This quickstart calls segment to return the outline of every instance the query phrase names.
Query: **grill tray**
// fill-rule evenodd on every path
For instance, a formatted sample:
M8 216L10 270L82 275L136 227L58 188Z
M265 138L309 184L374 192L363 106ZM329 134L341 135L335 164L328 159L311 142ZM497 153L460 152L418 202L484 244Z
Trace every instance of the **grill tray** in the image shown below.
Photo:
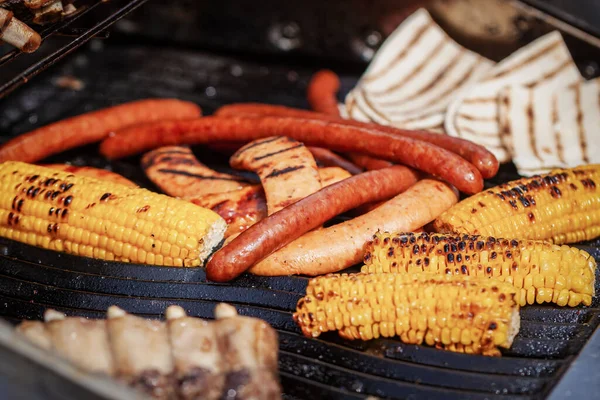
M522 308L522 328L513 345L500 359L452 353L390 340L366 342L341 340L336 334L327 334L318 339L303 338L290 315L308 280L301 277L268 278L244 276L231 285L206 283L203 269L161 268L99 261L52 252L0 239L0 314L12 321L27 318L40 318L46 308L51 307L73 315L101 317L108 306L116 304L131 312L148 317L160 317L168 304L181 304L191 315L211 318L216 301L233 303L241 314L263 318L278 330L280 337L280 367L282 384L288 398L337 398L359 399L371 396L391 398L465 399L525 399L546 397L598 326L600 319L597 299L592 308L560 308L548 306L535 306ZM208 114L222 104L238 101L260 101L303 107L306 84L315 67L308 65L292 68L274 63L267 66L237 57L142 47L110 46L104 49L96 44L0 103L0 130L9 137L46 123L90 110L144 97L175 97L196 101ZM97 156L96 146L64 154L49 161L71 161L78 164L106 166L106 162ZM109 165L112 169L148 187L139 167L139 159L134 158ZM62 75L76 76L86 88L78 92L57 87L52 83ZM342 91L349 90L361 72L347 67L342 72ZM503 168L496 180L505 181L515 177L512 168ZM600 260L597 242L584 247ZM204 162L212 157L198 149L199 155Z

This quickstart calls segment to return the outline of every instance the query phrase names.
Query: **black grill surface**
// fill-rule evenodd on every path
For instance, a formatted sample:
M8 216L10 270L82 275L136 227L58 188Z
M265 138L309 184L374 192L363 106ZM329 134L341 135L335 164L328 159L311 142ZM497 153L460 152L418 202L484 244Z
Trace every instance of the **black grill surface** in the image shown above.
M169 304L180 304L192 315L211 319L215 303L221 301L233 303L241 314L263 318L278 330L280 338L280 367L282 384L288 398L337 398L359 399L371 396L399 399L534 399L546 397L600 323L597 299L591 308L526 307L521 310L522 328L511 349L498 358L458 354L421 346L403 344L397 340L346 341L331 333L316 339L304 338L290 316L308 281L302 277L271 278L243 276L231 284L208 283L202 269L162 268L100 261L56 253L0 239L0 314L11 321L40 318L48 306L76 316L102 317L107 307L116 304L130 312L149 317L160 317ZM305 107L304 91L314 65L300 64L296 69L273 60L267 65L248 59L232 58L222 55L129 46L93 43L86 50L0 102L0 131L9 137L62 118L130 100L148 97L175 97L195 101L208 113L223 104L240 101L257 101ZM109 164L98 156L94 145L56 157L51 160L109 167L147 187L136 158ZM56 78L66 75L74 76L84 83L85 89L77 91L55 87ZM360 71L336 67L342 74L343 92L355 83ZM504 167L497 180L514 179L514 170ZM583 247L600 259L597 243L586 243ZM200 147L197 152L203 161L215 159Z

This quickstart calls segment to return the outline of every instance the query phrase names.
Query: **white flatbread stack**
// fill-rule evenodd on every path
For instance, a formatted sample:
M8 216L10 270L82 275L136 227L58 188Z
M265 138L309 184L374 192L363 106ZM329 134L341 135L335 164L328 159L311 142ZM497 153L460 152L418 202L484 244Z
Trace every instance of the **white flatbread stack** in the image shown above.
M511 154L520 174L527 176L544 172L549 169L571 167L592 163L600 163L600 79L587 82L578 82L560 90L552 90L545 86L531 88L520 86L510 86L501 91L499 98L499 120L503 143Z
M546 103L545 96L550 96L559 89L581 82L582 78L559 32L552 32L522 48L494 66L483 80L457 97L448 108L445 123L445 130L450 135L467 139L484 146L494 153L500 162L507 162L511 160L511 153L502 140L503 134L500 129L499 112L499 96L508 86L514 86L531 89L527 95ZM518 142L513 141L515 151L520 145L523 138L528 136L528 131L522 131L519 127L510 125L511 128L516 128L511 135L520 138ZM518 101L527 101L527 98L516 100L511 109L513 113ZM514 97L510 91L508 96ZM513 90L522 94L518 89Z
M420 9L403 22L389 37L382 46L355 88L345 98L346 111L342 114L359 121L371 121L386 125L409 129L423 129L443 131L444 116L449 103L465 88L482 78L493 65L493 62L458 45L436 24L425 9Z

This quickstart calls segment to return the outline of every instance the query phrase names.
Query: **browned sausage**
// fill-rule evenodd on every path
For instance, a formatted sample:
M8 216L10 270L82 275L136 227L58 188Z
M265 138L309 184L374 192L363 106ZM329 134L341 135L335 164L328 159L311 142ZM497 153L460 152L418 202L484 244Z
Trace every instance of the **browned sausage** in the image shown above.
M353 175L363 172L363 169L342 157L331 151L320 147L308 147L309 151L310 151L317 162L322 165L326 167L339 167L347 171Z
M19 136L0 146L0 162L11 160L33 163L52 155L69 149L102 140L112 132L126 127L142 123L169 119L174 120L180 119L195 118L201 115L199 107L192 103L173 99L149 99L124 104L100 110L87 113L50 124Z
M340 87L340 81L338 75L329 70L321 70L314 74L309 83L307 91L307 99L312 109L318 112L323 113L328 115L339 116L338 102L336 97Z
M407 232L421 227L438 216L458 201L457 193L445 183L434 180L426 179L418 182L406 191L390 200L383 205L364 215L328 228L307 233L264 259L251 268L249 272L260 275L273 276L299 274L314 276L339 271L361 262L364 256L364 246L378 230L385 232Z
M372 128L393 134L429 142L459 155L476 166L484 178L490 178L496 175L499 167L499 163L493 154L482 146L464 139L452 137L447 135L418 130L420 131L405 130L392 127L352 120L344 120L335 116L327 115L306 110L296 109L282 106L254 103L242 103L224 106L217 110L216 116L240 117L247 116L287 116L291 117L335 121L354 126Z
M233 279L270 254L337 215L366 203L389 198L403 191L417 181L417 174L408 168L401 166L395 166L388 169L363 173L349 178L327 187L291 205L264 219L243 232L229 244L216 252L207 263L207 279L221 282ZM306 249L307 253L311 251L310 247ZM328 245L334 246L335 242ZM324 238L325 242L330 242Z
M372 128L354 126L332 121L282 117L232 118L207 117L198 119L183 121L164 121L130 127L104 140L100 147L101 154L109 158L117 158L139 153L154 148L170 144L196 144L220 141L248 141L273 136L284 135L309 145L324 147L343 152L357 152L407 165L444 179L467 194L477 193L483 189L483 180L479 171L470 163L456 154L429 143L402 136L394 135Z
M77 166L65 164L49 164L43 166L57 170L73 173L73 174L91 177L98 179L110 181L114 183L117 183L131 187L138 187L138 185L126 178L114 172L102 169L86 166Z
M379 169L388 168L394 164L391 162L363 155L364 154L351 153L347 153L347 156L351 159L353 163L367 170L375 170Z

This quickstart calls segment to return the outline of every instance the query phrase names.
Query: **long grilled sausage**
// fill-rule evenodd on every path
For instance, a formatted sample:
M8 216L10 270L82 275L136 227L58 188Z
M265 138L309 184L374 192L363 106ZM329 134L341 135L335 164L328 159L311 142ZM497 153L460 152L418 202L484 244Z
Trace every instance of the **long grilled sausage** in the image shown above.
M368 171L372 170L376 170L386 168L388 168L394 164L391 162L363 155L364 154L351 153L347 153L347 155L352 161L356 165L363 168Z
M126 128L119 133L104 140L100 147L101 154L109 158L118 158L134 154L169 144L191 144L208 143L214 141L248 141L271 136L284 135L309 145L324 147L343 152L356 152L390 160L418 169L444 179L467 194L477 193L483 189L483 180L479 171L470 163L456 154L429 143L402 136L392 135L376 129L349 125L331 121L282 117L234 118L207 117L198 119L185 121L163 121Z
M317 227L337 215L366 203L387 199L408 188L417 181L417 174L405 166L395 166L388 169L363 173L349 178L325 188L287 207L259 222L243 232L229 244L216 252L207 263L207 279L221 282L233 279L273 252L298 238L305 233ZM335 242L323 239L330 246L336 246ZM306 247L305 252L311 252L312 248Z
M225 117L262 116L286 116L298 118L317 119L332 121L353 126L371 128L397 135L413 138L431 143L457 154L464 158L476 166L484 178L490 178L496 175L499 167L498 161L493 154L483 147L467 140L446 135L424 131L405 130L392 127L352 120L344 120L335 115L328 115L305 110L290 108L289 107L255 103L241 103L224 106L218 109L214 115Z
M307 91L307 99L312 109L318 112L326 114L339 116L338 102L336 96L340 88L340 81L338 75L329 70L321 70L313 75L309 83Z
M458 195L451 187L440 181L426 179L418 182L406 191L372 211L359 217L328 228L308 233L267 257L251 268L250 272L254 274L272 276L298 274L314 276L339 271L358 263L363 259L365 245L377 231L397 232L408 231L421 227L435 218L458 201Z
M33 163L52 155L69 149L102 140L114 131L137 124L168 119L173 120L192 118L198 118L201 114L200 108L193 103L172 99L150 99L127 103L104 109L87 113L50 124L21 135L0 146L0 162L12 160Z

